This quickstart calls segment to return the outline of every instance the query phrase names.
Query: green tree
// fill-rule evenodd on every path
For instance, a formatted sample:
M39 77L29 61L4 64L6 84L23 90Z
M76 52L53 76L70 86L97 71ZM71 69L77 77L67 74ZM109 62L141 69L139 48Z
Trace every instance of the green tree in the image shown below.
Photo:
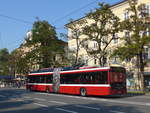
M136 71L135 73L137 77L136 78L138 79L138 83L136 85L138 89L144 89L144 68L149 61L144 59L144 47L149 46L150 42L150 35L147 35L148 32L150 32L150 18L148 12L148 10L145 4L137 5L137 0L128 0L130 7L127 9L126 9L130 15L126 20L121 23L122 26L121 27L122 31L126 31L130 32L130 36L124 37L123 38L125 41L125 45L121 47L120 47L116 50L115 50L113 55L118 56L123 60L127 58L129 59L134 58L136 59L135 65L137 69L134 71Z
M9 71L9 67L8 63L9 59L9 53L7 48L3 48L5 49L1 49L0 52L0 74L3 75L9 75L10 74Z
M82 28L82 33L88 38L84 38L83 43L82 43L84 48L85 48L89 56L93 56L92 57L99 60L99 65L104 66L106 64L108 55L109 54L108 49L109 44L111 43L114 38L115 34L118 33L120 25L119 22L119 18L113 14L113 13L110 9L110 8L109 4L99 3L99 8L96 8L95 11L88 13L85 18L85 22ZM90 47L88 46L88 42L89 40L96 43L97 47L96 48ZM91 23L88 22L90 21Z
M29 64L29 62L24 53L21 49L22 48L18 48L18 49L13 50L10 55L9 61L9 65L11 70L11 74L14 75L18 74L22 75L26 75L30 70L31 72L30 68L31 68Z
M46 21L42 21L38 20L39 21L35 21L32 28L32 33L31 37L26 39L27 42L26 45L27 46L31 49L27 54L28 58L34 62L35 62L40 65L40 68L47 68L52 66L55 65L56 61L56 59L55 59L57 54L64 52L64 44L62 44L62 41L57 38L57 34L56 33L55 28Z
M73 62L71 64L75 66L76 65L80 65L81 61L80 60L79 51L82 46L82 39L80 37L82 34L82 29L80 29L80 25L81 26L85 23L84 20L80 19L82 20L75 21L71 19L70 22L71 23L66 25L70 30L71 28L71 31L72 35L70 36L65 35L65 38L66 36L69 40L72 39L70 40L75 40L76 45L75 46L74 48L69 48L69 53L72 53L72 58L70 59L69 57L70 62ZM70 55L69 56L70 58Z

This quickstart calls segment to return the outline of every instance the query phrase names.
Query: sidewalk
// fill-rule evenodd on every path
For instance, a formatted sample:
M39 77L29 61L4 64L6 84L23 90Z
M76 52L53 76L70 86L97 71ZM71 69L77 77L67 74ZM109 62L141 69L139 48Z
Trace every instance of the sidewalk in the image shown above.
M150 95L150 92L140 91L128 91L128 92L125 96L129 97L132 96L137 96L146 95Z

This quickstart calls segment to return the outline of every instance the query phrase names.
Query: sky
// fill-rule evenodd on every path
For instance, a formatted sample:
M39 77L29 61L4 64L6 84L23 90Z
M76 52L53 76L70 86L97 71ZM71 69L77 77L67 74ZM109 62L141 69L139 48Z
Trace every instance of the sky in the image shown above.
M68 23L70 19L74 19L75 20L85 16L85 14L98 7L98 2L103 2L111 4L114 4L123 0L0 0L0 49L5 48L7 48L10 52L19 47L21 43L23 43L25 37L27 32L31 30L33 24L36 20L36 16L37 17L41 20L45 20L49 22L51 24L56 27L56 32L57 30L58 38L60 33L67 33L67 31L64 27L64 25Z

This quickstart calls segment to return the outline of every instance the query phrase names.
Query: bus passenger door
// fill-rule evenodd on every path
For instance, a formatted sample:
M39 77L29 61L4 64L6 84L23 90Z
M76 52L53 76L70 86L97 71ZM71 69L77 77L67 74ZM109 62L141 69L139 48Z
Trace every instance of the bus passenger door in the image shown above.
M56 68L57 69L54 69L53 75L53 79L52 83L54 84L52 84L53 92L58 93L60 88L60 71L61 69L60 68Z

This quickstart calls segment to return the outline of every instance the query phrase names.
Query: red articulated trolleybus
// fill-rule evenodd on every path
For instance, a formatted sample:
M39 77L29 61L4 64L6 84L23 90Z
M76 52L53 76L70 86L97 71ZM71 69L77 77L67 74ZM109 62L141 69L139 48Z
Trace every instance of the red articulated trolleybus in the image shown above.
M27 78L27 83L26 87L28 90L35 91L44 91L49 93L52 92L58 93L75 94L84 96L89 95L97 95L101 96L112 95L121 95L126 94L127 90L126 89L126 73L125 68L121 67L99 67L85 68L81 67L83 68L73 69L59 69L61 68L54 69L50 69L42 70L34 72L29 73L28 77Z

